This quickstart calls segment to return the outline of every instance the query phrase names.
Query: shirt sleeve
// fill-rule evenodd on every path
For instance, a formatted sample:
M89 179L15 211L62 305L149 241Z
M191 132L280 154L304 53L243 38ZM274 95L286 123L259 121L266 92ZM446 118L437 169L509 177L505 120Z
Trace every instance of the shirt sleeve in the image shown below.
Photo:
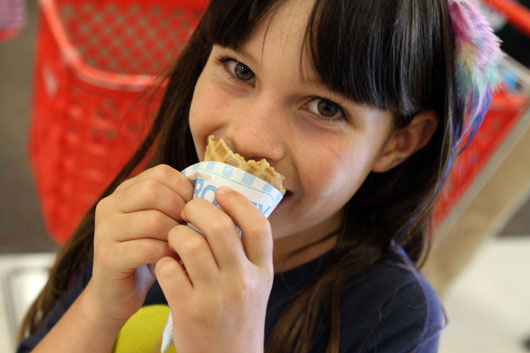
M35 332L21 341L16 352L19 353L31 352L35 347L60 319L85 288L90 279L92 272L92 263L90 262L82 266L72 286L65 296L58 301L53 309L49 312L40 328Z
M438 349L439 337L444 324L443 311L437 295L425 278L415 269L395 268L388 274L362 286L371 296L353 296L355 303L344 309L342 339L345 344L341 352L362 353L436 353Z

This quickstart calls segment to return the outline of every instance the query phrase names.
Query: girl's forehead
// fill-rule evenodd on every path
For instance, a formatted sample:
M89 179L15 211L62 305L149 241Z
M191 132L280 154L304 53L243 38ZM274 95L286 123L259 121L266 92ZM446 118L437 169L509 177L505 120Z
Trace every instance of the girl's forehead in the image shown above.
M280 58L285 65L289 65L291 70L297 70L300 74L302 80L313 84L321 82L310 60L310 47L307 42L307 28L309 19L313 5L313 1L297 0L291 0L283 3L262 20L258 24L246 41L244 41L238 50L245 56L254 57L250 60L255 60L260 64L270 61L278 61Z

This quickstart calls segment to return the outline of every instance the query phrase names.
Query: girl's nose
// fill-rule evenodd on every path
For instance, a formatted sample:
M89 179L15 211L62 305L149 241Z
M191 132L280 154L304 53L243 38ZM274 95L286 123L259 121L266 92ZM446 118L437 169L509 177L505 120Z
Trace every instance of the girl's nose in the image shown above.
M231 117L229 124L226 131L226 136L233 149L247 159L252 159L259 160L264 158L270 161L278 161L285 155L285 142L284 138L286 130L285 121L286 113L281 111L278 106L274 107L270 100L264 102L259 100L250 106L235 117Z

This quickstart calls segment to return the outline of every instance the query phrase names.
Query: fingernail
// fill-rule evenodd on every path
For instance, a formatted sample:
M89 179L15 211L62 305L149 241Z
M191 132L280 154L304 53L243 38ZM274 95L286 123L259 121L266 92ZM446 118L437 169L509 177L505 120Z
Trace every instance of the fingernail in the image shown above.
M184 209L183 209L180 214L180 216L183 221L188 222L188 220Z
M226 194L228 194L232 192L232 190L228 187L224 186L217 188L217 193L221 195Z

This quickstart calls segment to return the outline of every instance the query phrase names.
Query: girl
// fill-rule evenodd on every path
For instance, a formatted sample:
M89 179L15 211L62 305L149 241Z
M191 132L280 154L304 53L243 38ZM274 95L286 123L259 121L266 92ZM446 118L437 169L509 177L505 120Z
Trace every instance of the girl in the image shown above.
M17 351L54 352L108 352L118 350L126 328L141 311L155 304L167 304L174 318L173 335L176 352L435 352L443 323L440 304L433 290L411 262L421 262L429 242L426 227L435 199L458 144L465 108L476 96L457 85L455 74L459 66L457 31L454 39L449 9L454 3L464 17L467 4L437 0L313 0L260 1L240 0L213 0L171 73L164 98L150 134L84 220L58 256L47 285L30 310L21 330L26 337ZM225 140L232 149L248 159L266 158L285 178L286 196L267 221L245 197L227 188L220 188L214 197L226 213L203 200L192 198L193 184L178 171L202 159L209 134ZM163 317L156 333L139 330L128 338L137 350L147 340L160 336ZM153 145L157 149L147 169L136 176L129 177ZM487 106L482 94L472 108ZM202 231L204 237L185 225L189 222ZM480 33L491 34L485 26L479 26Z

